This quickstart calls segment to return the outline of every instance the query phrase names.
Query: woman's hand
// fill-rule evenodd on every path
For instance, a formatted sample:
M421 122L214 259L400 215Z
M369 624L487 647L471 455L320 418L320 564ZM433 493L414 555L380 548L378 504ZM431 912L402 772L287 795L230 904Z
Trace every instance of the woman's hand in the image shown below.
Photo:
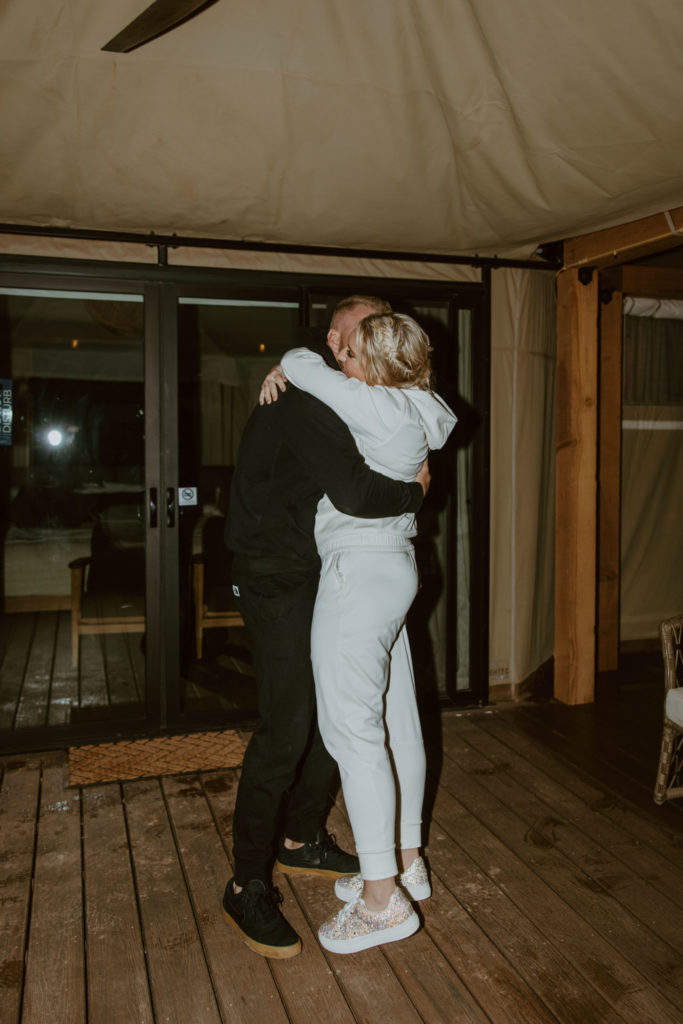
M283 372L280 363L272 368L266 376L261 386L259 397L259 405L270 404L278 399L278 390L285 392L287 380Z
M431 476L429 468L428 458L426 458L423 463L415 478L415 482L418 482L422 487L425 497L430 486Z

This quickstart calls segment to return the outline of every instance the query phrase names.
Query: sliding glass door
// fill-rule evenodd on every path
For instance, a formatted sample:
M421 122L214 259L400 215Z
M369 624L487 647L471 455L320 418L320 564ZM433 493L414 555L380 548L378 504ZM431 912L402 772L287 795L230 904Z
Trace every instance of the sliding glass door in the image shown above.
M422 703L480 703L486 699L488 571L488 358L485 326L487 295L485 288L283 275L225 274L128 267L116 273L101 265L88 276L88 268L0 274L0 738L6 749L25 749L191 728L215 728L254 717L256 694L248 637L232 598L230 556L224 537L231 482L242 431L256 402L261 379L289 347L324 337L337 301L351 292L378 293L422 322L433 344L437 388L460 418L446 449L431 456L432 486L419 516L417 551L422 585L408 621Z
M231 555L225 543L226 519L229 511L230 485L242 431L256 402L263 377L287 349L299 343L300 304L298 291L274 290L262 297L253 297L243 290L230 297L215 295L177 297L177 454L178 522L177 545L179 605L178 621L180 680L175 713L183 719L215 714L252 715L256 707L256 692L247 635L236 609L231 583Z
M144 304L142 294L97 291L1 287L0 292L2 339L0 372L3 394L3 430L0 440L2 507L2 617L0 621L0 729L32 733L46 727L82 725L144 718L146 701L145 628L145 479Z

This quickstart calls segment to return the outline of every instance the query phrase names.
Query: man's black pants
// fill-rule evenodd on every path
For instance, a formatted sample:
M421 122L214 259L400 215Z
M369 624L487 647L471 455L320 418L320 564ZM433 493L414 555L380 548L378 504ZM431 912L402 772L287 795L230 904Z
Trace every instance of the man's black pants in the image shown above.
M249 632L257 680L259 722L248 745L238 789L233 826L233 848L236 884L244 886L253 878L270 881L276 834L285 796L284 831L289 838L301 842L312 841L325 819L337 765L327 752L318 731L310 650L311 623L319 576L319 568L299 569L265 560L237 558L232 578L239 591L239 608Z

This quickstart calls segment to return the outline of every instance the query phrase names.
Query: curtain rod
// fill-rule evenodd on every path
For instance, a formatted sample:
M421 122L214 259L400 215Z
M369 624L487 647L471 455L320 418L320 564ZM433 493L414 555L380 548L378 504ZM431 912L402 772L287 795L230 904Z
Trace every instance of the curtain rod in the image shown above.
M71 228L40 227L0 223L0 234L13 234L26 236L136 243L159 248L159 264L166 263L166 249L179 247L204 248L273 253L328 256L452 264L494 269L503 267L538 270L561 269L562 263L556 259L544 257L541 261L491 257L465 256L366 249L245 241L157 234L153 232L143 235L139 233Z

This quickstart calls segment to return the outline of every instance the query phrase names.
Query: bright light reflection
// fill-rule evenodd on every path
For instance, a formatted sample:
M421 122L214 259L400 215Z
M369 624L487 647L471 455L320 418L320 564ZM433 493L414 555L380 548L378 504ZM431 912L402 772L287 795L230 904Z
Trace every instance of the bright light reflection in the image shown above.
M50 445L54 447L58 447L62 443L63 437L62 432L56 429L51 429L47 435L47 439Z

